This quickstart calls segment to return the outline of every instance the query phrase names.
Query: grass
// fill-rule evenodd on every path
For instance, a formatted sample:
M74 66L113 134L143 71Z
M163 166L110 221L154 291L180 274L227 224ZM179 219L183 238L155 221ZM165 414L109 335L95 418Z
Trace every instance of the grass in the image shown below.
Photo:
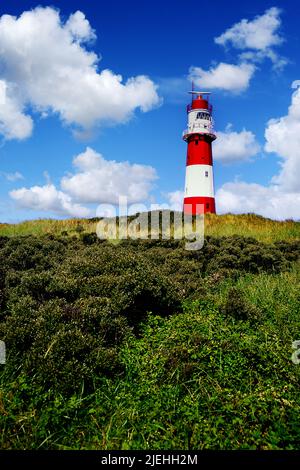
M280 240L293 240L300 239L300 222L296 222L291 220L283 221L276 221L252 214L235 215L231 214L221 215L207 214L205 217L205 234L218 237L223 236L230 236L235 234L247 237L253 237L258 240L267 243L271 243ZM53 234L58 235L65 232L70 233L75 233L79 226L84 231L88 233L95 233L97 224L96 219L68 219L64 220L42 219L37 220L26 221L16 224L0 224L0 236L34 235Z
M86 232L95 232L96 226L96 222L93 222L87 219L68 219L64 220L44 219L40 219L36 220L30 220L15 224L0 224L0 235L12 237L12 236L33 235L40 236L46 234L53 234L58 235L65 231L68 232L75 232L77 227L83 227Z
M205 234L218 237L223 236L230 236L236 234L247 237L249 236L266 243L270 243L281 240L294 240L300 238L300 222L296 222L292 220L282 221L277 221L261 217L254 214L247 214L235 215L231 214L221 215L208 214L205 219Z

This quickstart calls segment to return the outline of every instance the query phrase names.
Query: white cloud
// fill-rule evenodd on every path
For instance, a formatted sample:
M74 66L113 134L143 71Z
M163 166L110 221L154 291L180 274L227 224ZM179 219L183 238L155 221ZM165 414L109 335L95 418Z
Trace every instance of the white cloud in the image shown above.
M80 42L86 42L95 40L96 36L95 32L91 27L88 20L86 19L84 14L80 11L77 11L73 14L71 14L65 25L65 29L70 33L72 37L76 39Z
M287 59L283 58L274 51L274 47L279 45L283 42L283 38L279 33L279 29L281 25L281 20L280 16L281 10L275 6L267 10L264 14L256 17L251 22L247 19L243 19L228 29L222 34L214 39L217 44L224 46L230 45L239 50L246 50L240 55L240 59L244 61L248 60L256 62L259 62L267 58L271 60L275 69L280 70L288 63Z
M281 159L281 169L278 175L274 176L273 182L277 184L287 192L300 192L300 181L299 177L300 171L300 88L297 88L292 97L292 101L287 115L280 118L272 119L269 121L265 131L265 137L266 141L265 148L266 152L275 152Z
M239 58L244 61L250 61L258 63L263 61L264 59L269 58L271 61L273 65L273 69L279 72L280 71L289 63L289 60L284 57L281 56L272 50L270 48L269 50L263 51L247 51L239 55Z
M143 202L148 199L154 182L157 178L156 170L150 166L105 160L102 155L88 147L85 151L74 158L73 163L76 169L75 173L62 177L59 190L48 180L45 186L34 186L30 188L23 188L11 191L9 196L17 202L19 207L25 208L37 211L48 211L60 214L82 217L90 215L92 209L87 208L84 204L119 204L119 196L126 196L128 204Z
M195 83L195 85L201 88L218 89L222 89L234 93L238 93L248 88L250 80L254 74L255 68L254 64L242 63L238 65L230 64L221 62L216 66L211 68L207 71L199 67L191 67L189 71L189 79Z
M225 132L218 132L216 141L213 144L213 153L214 159L222 162L223 163L231 163L243 161L247 161L258 153L260 149L260 147L253 133L244 129L240 132L232 131L232 127L230 124L226 127Z
M72 196L76 200L86 203L105 203L118 204L118 196L127 196L129 204L140 202L148 198L149 192L152 188L153 182L157 177L156 171L153 167L125 162L118 162L110 160L105 160L102 155L88 147L85 152L74 158L73 163L77 171L77 173L63 177L61 181L61 186L63 190Z
M48 184L43 186L34 186L30 188L22 188L14 190L9 193L12 199L16 201L19 207L39 211L49 211L60 214L65 214L77 217L85 217L90 214L90 210L78 204L73 202L70 196L56 189L56 187L52 184Z
M183 207L184 191L180 190L178 190L176 191L170 192L166 194L166 198L168 202L169 207L167 207L171 210L178 211L182 211Z
M0 105L3 106L5 104L6 100L6 94L7 86L5 82L5 81L0 80Z
M121 123L129 119L137 108L145 112L159 104L159 98L156 91L156 85L147 77L143 75L130 78L124 82L121 75L115 74L109 69L98 71L98 63L100 59L97 55L86 48L86 44L95 39L95 34L83 13L78 11L69 17L64 24L57 9L38 7L30 11L25 11L19 18L4 14L0 19L0 45L1 78L8 90L13 90L7 97L7 102L0 116L0 132L7 138L24 138L30 135L32 130L32 121L29 115L24 114L25 105L29 105L44 115L50 112L57 113L64 123L87 129L100 124Z
M300 219L300 183L299 179L300 169L300 88L297 88L292 95L292 101L289 107L287 115L280 118L270 120L267 125L265 132L265 151L276 153L281 160L281 168L277 174L273 176L270 185L266 186L252 183L238 182L232 182L224 184L219 190L216 195L217 203L217 210L221 212L232 212L236 213L243 212L253 212L268 217L276 219L285 219L289 218ZM293 88L297 87L297 82L293 82Z
M300 80L294 80L292 83L291 88L293 89L297 89L300 85Z
M219 213L255 213L269 218L281 220L291 218L300 219L300 193L286 193L278 186L265 186L253 183L251 184L243 182L231 182L223 185L216 193L216 208Z
M0 80L0 132L7 140L16 139L22 140L31 135L33 127L33 122L30 116L24 114L23 109L24 107L22 103L19 99L13 85L7 84L4 80Z
M24 179L23 175L20 172L16 171L17 172L11 173L2 172L0 173L7 181L12 182L22 179Z
M215 43L224 46L230 45L236 49L243 51L238 55L239 64L233 64L221 62L212 66L208 71L200 67L191 66L189 73L189 79L201 88L219 89L235 93L239 93L247 89L252 78L257 68L256 63L260 63L267 58L270 59L273 65L273 69L280 70L288 63L288 60L277 53L273 48L283 43L283 38L279 33L279 29L281 25L281 20L280 16L281 10L275 6L265 11L265 14L255 17L251 22L247 19L243 19L229 28L222 34L214 39Z
M215 43L225 46L229 43L234 47L238 49L248 49L265 50L273 46L281 44L283 40L281 36L278 34L278 30L281 24L280 15L280 9L276 7L272 7L266 11L263 15L257 16L254 20L250 21L246 19L242 19L239 23L234 24L231 28L227 29L223 34L215 38Z

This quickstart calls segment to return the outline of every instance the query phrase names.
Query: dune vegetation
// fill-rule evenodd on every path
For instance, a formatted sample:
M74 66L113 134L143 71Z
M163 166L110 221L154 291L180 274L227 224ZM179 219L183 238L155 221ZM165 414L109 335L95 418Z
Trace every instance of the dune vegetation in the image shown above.
M300 339L300 232L299 223L291 221L278 222L251 215L210 215L205 218L205 243L201 250L187 251L183 240L122 240L116 244L98 239L95 233L97 220L41 220L0 226L0 340L5 341L7 354L6 363L0 366L0 438L3 449L300 449L300 395L299 390L300 366L293 342Z
M223 236L241 235L247 237L253 237L260 241L269 243L280 240L291 240L300 239L300 223L292 220L280 221L270 220L254 214L244 214L238 215L228 214L222 215L206 214L205 219L205 235L218 237ZM96 218L90 219L65 219L61 220L51 219L46 219L30 220L14 224L8 224L0 223L0 235L6 236L27 235L34 235L38 236L48 234L61 235L79 232L95 233L97 224L100 219Z

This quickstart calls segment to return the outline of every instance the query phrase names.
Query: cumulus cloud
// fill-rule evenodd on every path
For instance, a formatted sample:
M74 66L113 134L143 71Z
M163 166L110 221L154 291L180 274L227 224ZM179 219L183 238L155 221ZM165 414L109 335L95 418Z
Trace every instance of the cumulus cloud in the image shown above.
M130 78L124 82L122 76L107 69L99 72L98 67L100 58L87 47L95 38L95 33L82 12L78 11L71 15L65 23L56 9L48 7L38 7L30 11L26 11L18 17L3 15L0 19L0 57L1 71L0 78L7 92L4 110L1 106L0 123L0 132L7 138L23 139L32 133L32 118L25 112L27 104L44 115L50 112L57 113L65 124L87 129L100 124L121 123L129 119L138 107L144 113L160 103L156 90L156 85L147 77L143 75Z
M300 193L285 193L281 187L273 185L271 186L265 186L253 183L237 182L231 182L223 185L216 193L216 205L218 213L255 213L269 218L281 220L289 218L300 219Z
M76 39L80 42L85 42L92 41L96 39L96 34L94 30L92 30L91 26L88 20L86 19L84 14L80 11L77 11L73 14L71 14L65 25L65 29L70 32L71 36Z
M300 191L300 182L299 178L300 170L300 88L297 88L292 97L292 101L289 107L287 115L279 118L273 119L269 121L265 131L265 137L266 141L265 148L266 152L273 152L281 157L281 169L278 175L273 178L273 182L281 186L287 192Z
M239 23L234 24L231 28L228 29L222 34L214 39L217 44L225 45L231 43L235 48L242 49L255 49L259 50L268 48L275 45L281 44L283 40L281 36L278 34L278 30L281 24L280 15L280 9L276 7L272 7L266 11L263 15L257 16L254 20L250 21L246 19L242 19Z
M248 88L251 79L255 71L255 65L248 63L242 63L238 65L230 64L221 62L217 65L212 67L208 70L205 70L199 67L191 67L189 71L189 79L194 82L196 86L212 89L220 89L238 94Z
M157 178L156 170L150 166L107 160L100 154L88 147L85 151L74 158L73 162L76 171L61 178L59 190L48 181L45 186L34 186L30 188L21 188L10 192L11 198L15 200L20 207L38 211L48 211L60 214L82 217L90 215L92 210L85 206L91 204L119 204L119 196L126 196L128 204L143 202L148 199L153 183Z
M281 10L275 6L265 11L264 15L256 16L251 22L247 19L243 19L239 22L235 24L219 36L214 39L217 44L224 46L230 45L237 49L246 51L239 56L244 60L260 61L268 57L273 63L274 67L278 69L282 68L286 65L287 60L281 57L274 51L274 47L279 45L283 42L283 38L279 33L279 29L281 25L281 20L280 16Z
M214 159L222 162L223 163L231 163L245 161L249 160L259 152L260 148L255 136L252 132L244 129L240 132L233 131L230 123L226 128L224 132L217 132L217 139L213 145L213 151Z
M73 202L70 196L63 192L58 190L53 184L49 184L42 186L34 186L30 188L25 188L25 187L9 192L11 198L15 200L20 208L24 208L39 211L48 211L63 215L69 215L79 217L85 217L90 214L90 210L78 204Z
M178 191L169 192L166 194L166 198L168 202L169 209L171 210L178 211L182 211L183 207L184 191L180 190L176 190Z
M238 64L234 64L221 62L207 70L200 67L191 66L189 73L189 79L195 83L199 88L206 87L212 89L219 89L235 93L239 93L247 89L252 78L257 68L256 64L261 62L267 58L271 60L274 69L281 70L289 61L277 53L274 48L283 42L283 38L279 33L281 22L280 14L281 10L275 6L265 11L265 13L256 17L251 21L247 19L243 19L229 28L219 36L214 38L215 43L226 47L229 45L240 51L238 58Z
M24 106L21 99L18 98L14 85L6 83L4 80L0 80L0 133L8 140L17 139L22 140L31 135L33 127L33 122L30 116L24 114Z
M269 185L265 186L253 183L251 184L243 182L232 182L224 184L219 190L216 195L218 212L253 212L276 219L284 219L289 218L300 219L300 184L299 180L300 168L300 88L296 88L292 96L291 104L289 107L287 115L269 121L265 130L265 150L268 152L275 152L280 159L281 168L278 174L274 175ZM298 86L295 81L292 87Z
M83 153L74 158L73 163L77 171L73 174L63 177L61 181L61 186L63 190L69 194L75 199L85 203L103 203L118 204L118 196L126 196L129 204L140 202L148 198L149 192L157 175L155 169L150 166L135 164L131 164L128 162L118 162L111 160L105 160L102 155L88 147Z

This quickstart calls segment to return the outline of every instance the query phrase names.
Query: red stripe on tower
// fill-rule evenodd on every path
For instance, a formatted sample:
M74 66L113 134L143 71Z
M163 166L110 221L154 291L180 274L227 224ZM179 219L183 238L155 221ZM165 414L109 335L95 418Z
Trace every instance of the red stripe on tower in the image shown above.
M208 212L215 213L215 205L213 175L213 164L211 142L217 138L213 129L213 122L211 114L212 108L208 101L209 92L198 92L192 91L192 103L187 107L188 119L188 128L183 134L183 138L188 144L187 151L184 208L185 213L194 215Z

